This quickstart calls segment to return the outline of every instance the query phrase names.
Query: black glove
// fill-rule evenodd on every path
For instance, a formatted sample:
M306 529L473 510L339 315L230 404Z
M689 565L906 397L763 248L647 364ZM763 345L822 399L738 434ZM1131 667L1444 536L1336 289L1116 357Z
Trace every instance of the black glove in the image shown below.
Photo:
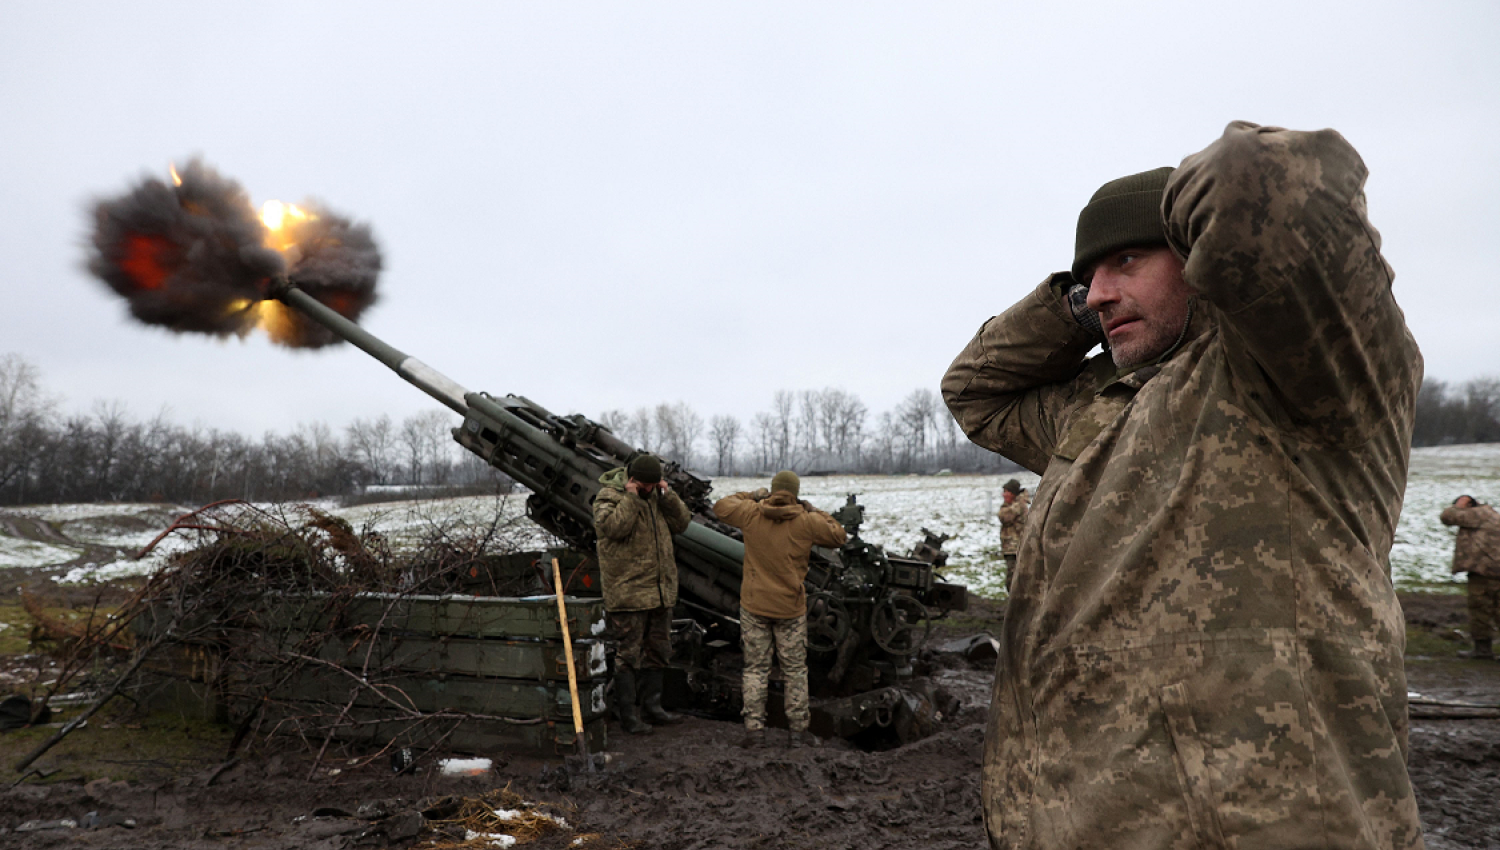
M1081 284L1074 283L1066 291L1066 298L1071 313L1077 324L1101 341L1106 337L1098 314L1087 306L1088 287Z

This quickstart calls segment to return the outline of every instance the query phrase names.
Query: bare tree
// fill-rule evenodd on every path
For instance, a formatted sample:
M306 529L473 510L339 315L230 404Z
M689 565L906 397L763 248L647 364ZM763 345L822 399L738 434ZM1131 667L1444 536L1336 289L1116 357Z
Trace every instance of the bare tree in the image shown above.
M740 421L732 415L717 415L712 418L710 426L710 436L716 459L716 475L732 475L735 469L734 459L735 451L740 435Z
M54 417L55 403L42 392L40 370L16 354L11 353L0 357L0 491L19 481L23 494L27 471L32 467L45 442Z
M629 440L635 447L650 450L654 449L657 442L657 435L651 411L643 406L630 415L628 432L630 436Z
M823 434L826 446L842 467L858 466L867 408L856 396L841 389L829 388L820 392L818 400L818 411L819 427Z
M703 426L702 418L683 401L670 405L663 403L655 408L654 421L660 453L686 467L692 464L695 445L702 432Z
M751 440L756 452L756 471L765 471L771 469L775 464L778 430L773 416L768 413L762 412L755 414L752 420Z
M900 426L903 440L901 449L904 471L918 469L928 454L929 437L935 429L938 405L935 395L930 389L918 389L909 394L897 407L896 419Z
M790 391L778 390L773 396L772 420L774 424L774 445L775 455L771 465L780 468L787 468L792 465L794 396Z
M365 475L371 483L388 484L396 463L396 436L393 424L389 416L383 413L372 419L355 419L345 428L345 438L350 458L361 467Z

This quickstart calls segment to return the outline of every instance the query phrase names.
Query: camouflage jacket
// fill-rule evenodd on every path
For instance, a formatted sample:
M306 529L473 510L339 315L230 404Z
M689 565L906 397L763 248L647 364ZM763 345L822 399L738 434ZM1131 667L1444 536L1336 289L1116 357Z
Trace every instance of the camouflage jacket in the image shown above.
M635 611L674 606L677 600L678 580L672 535L682 533L691 522L691 514L679 496L671 491L646 498L627 492L625 468L619 467L603 474L599 480L603 486L595 498L593 509L599 561L606 611Z
M1001 528L1000 538L1002 555L1013 555L1019 553L1019 543L1024 524L1025 517L1030 503L1030 495L1024 492L1017 495L1009 505L1002 504L998 511Z
M744 567L741 589L741 606L752 614L773 619L791 619L806 613L806 580L809 556L813 546L835 547L843 545L847 537L845 529L829 515L798 500L788 492L778 492L761 501L756 501L747 493L737 493L718 500L712 509L721 520L742 530L745 544Z
M1500 578L1500 513L1488 505L1477 505L1466 508L1451 506L1441 511L1440 520L1446 526L1459 526L1452 565L1452 573L1465 572L1493 578Z
M1409 848L1422 846L1420 822L1405 764L1408 720L1403 662L1404 622L1389 576L1389 554L1403 498L1421 357L1391 292L1392 274L1365 213L1363 162L1336 131L1294 132L1235 122L1207 149L1184 160L1167 185L1162 215L1195 300L1186 338L1154 364L1118 376L1107 355L1084 361L1097 339L1079 328L1060 296L1059 274L980 329L943 378L944 400L970 439L1042 474L1023 537L1003 634L986 744L982 797L987 826L995 848Z

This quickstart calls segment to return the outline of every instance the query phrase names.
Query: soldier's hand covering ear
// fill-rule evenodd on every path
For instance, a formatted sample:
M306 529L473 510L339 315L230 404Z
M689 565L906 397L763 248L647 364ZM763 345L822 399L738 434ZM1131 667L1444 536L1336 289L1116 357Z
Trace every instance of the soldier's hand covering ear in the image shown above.
M1089 292L1088 286L1075 283L1067 288L1065 294L1070 311L1076 322L1083 328L1102 341L1105 337L1101 321L1097 313L1086 305Z
M759 501L763 500L769 496L769 491L765 488L760 488L750 493L750 497L752 500Z

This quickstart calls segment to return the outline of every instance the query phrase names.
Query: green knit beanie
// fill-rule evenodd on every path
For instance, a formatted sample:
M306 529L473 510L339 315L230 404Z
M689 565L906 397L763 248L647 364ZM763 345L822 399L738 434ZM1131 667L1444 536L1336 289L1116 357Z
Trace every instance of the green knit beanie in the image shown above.
M1075 281L1084 282L1096 263L1113 252L1129 247L1167 244L1167 239L1161 217L1161 207L1165 187L1174 168L1162 167L1113 180L1100 187L1080 213L1077 225L1074 259L1071 270Z
M647 454L641 454L630 461L627 470L628 477L645 484L656 484L662 480L663 470L661 461L653 455Z
M787 492L795 497L799 495L800 487L800 480L796 473L785 469L773 476L770 488L771 492Z

